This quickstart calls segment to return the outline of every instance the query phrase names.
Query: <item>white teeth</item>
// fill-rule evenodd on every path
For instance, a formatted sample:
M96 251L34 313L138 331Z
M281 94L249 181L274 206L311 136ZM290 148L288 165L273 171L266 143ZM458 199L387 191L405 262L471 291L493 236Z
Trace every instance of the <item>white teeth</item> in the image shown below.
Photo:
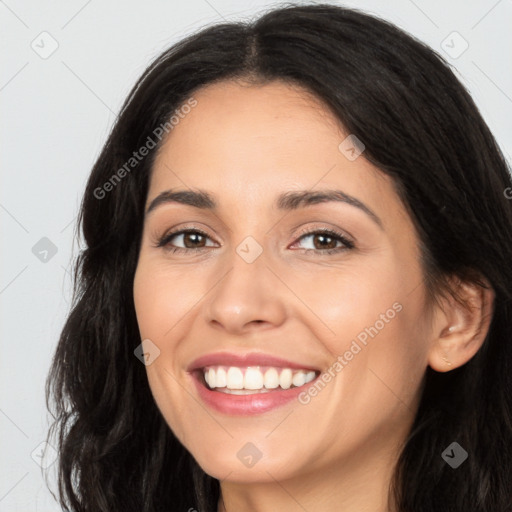
M293 376L292 381L293 385L298 387L304 385L306 376L305 372L301 371L299 371Z
M310 382L314 379L316 374L315 373L314 371L310 371L306 373L305 382L305 383L309 383Z
M255 390L263 388L263 376L259 369L255 368L247 368L244 378L244 388L248 390Z
M250 394L256 392L268 392L278 388L286 390L292 387L300 387L312 381L316 377L317 373L311 370L294 370L287 368L263 367L248 367L246 368L215 366L213 367L204 368L203 372L205 381L209 388L228 393L240 395L245 394Z
M270 389L274 389L278 387L279 385L279 376L277 370L274 368L269 368L265 373L264 380L264 384L265 388Z
M255 390L242 389L240 390L232 390L228 388L223 388L216 390L227 394L242 395L246 395L255 394ZM264 389L260 389L262 390L257 390L257 393L266 393L270 392L270 390Z
M230 367L227 373L227 379L226 386L230 389L244 389L244 377L242 372L240 368L234 367Z
M284 369L281 373L279 379L280 383L280 387L284 389L288 389L291 387L292 381L292 371L289 369Z
M226 387L227 383L227 375L225 369L221 368L218 368L216 374L216 387L223 388L221 387Z
M210 386L210 387L215 388L216 386L216 373L214 369L212 368L210 368L208 372L208 382Z

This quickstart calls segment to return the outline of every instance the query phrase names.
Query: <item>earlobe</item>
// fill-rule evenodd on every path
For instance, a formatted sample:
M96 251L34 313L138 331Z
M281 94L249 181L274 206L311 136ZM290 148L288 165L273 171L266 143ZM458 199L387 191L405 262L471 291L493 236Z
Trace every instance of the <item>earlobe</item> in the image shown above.
M485 287L475 282L459 282L454 290L457 298L451 295L443 301L436 312L432 333L433 337L428 357L428 363L433 370L440 372L446 372L464 365L476 354L483 344L487 335L492 317L495 293L487 280L483 280Z

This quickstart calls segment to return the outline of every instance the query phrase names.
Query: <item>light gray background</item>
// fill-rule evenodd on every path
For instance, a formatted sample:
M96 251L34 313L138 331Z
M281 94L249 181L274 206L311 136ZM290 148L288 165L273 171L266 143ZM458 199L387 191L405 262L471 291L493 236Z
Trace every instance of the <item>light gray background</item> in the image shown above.
M51 357L70 304L70 263L79 250L72 240L77 210L87 177L125 96L147 64L167 47L197 29L213 22L238 19L272 6L277 2L224 0L150 1L77 0L48 2L0 0L0 33L3 37L0 72L2 183L0 191L0 224L2 233L0 279L1 334L0 381L0 512L60 510L46 489L38 461L40 443L46 438L48 419L44 403L44 384ZM407 0L339 2L380 15L426 42L446 57L472 94L483 115L508 158L512 153L512 0L447 1ZM55 255L40 253L31 249L43 237L50 239L58 251ZM456 30L469 45L465 52L454 58L463 48L464 41L456 36L445 39ZM450 57L445 51L442 41L452 47ZM47 57L52 44L58 44L56 51Z

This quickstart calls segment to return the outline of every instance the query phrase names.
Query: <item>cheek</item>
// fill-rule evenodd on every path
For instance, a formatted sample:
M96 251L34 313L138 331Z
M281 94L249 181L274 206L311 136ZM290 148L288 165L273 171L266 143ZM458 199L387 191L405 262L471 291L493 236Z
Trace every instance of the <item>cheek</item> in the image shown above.
M317 280L317 287L306 289L305 282L303 294L308 294L307 304L317 313L322 322L315 322L320 327L316 334L335 361L338 357L338 364L332 370L337 375L344 375L342 379L335 379L339 385L348 386L352 392L359 390L358 397L368 404L385 404L386 396L393 402L413 403L427 366L428 334L425 318L425 298L423 286L414 286L422 282L420 269L412 262L408 265L391 255L373 264L367 264L362 268L345 269L339 272L332 272L324 278ZM328 326L330 331L327 335L324 326Z
M339 324L339 329L346 328L342 337L342 346L337 346L337 354L343 353L346 367L343 371L351 391L359 396L361 418L366 418L370 421L369 414L393 416L397 413L415 410L421 383L426 371L428 356L428 334L425 320L424 297L421 290L411 293L409 286L393 286L391 282L386 283L382 276L380 283L376 282L355 297L360 307L351 310L352 315L345 313ZM344 399L350 398L347 394Z
M166 421L181 442L186 444L187 430L183 428L183 418L187 416L186 402L182 390L183 384L179 382L181 370L177 362L178 344L173 342L175 338L173 330L179 323L197 300L193 286L183 287L178 283L162 269L160 264L142 256L139 262L134 278L133 292L136 314L141 340L150 340L157 347L158 355L145 367L149 386L156 403Z
M165 269L161 262L154 262L148 259L148 261L140 261L135 274L133 290L136 314L140 332L142 338L169 339L172 330L177 324L194 306L204 291L203 287L199 286L198 280L184 277L185 273L179 274Z
M330 350L331 354L337 354L346 349L346 342L357 337L363 342L371 336L367 329L375 334L375 325L378 332L384 331L400 315L398 310L402 310L409 283L414 280L400 273L398 264L389 257L362 262L356 260L339 267L322 267L313 274L305 275L298 272L288 276L289 281L294 283L294 291L314 315L311 325L317 332L319 337Z

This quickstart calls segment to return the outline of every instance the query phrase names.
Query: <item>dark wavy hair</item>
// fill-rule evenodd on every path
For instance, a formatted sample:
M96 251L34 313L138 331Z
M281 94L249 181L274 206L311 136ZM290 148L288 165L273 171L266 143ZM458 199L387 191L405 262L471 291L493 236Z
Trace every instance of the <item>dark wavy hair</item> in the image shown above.
M74 512L144 512L197 510L215 512L220 494L219 481L205 473L173 434L152 398L144 366L133 354L141 341L135 314L132 288L141 240L144 209L153 162L160 143L101 199L97 192L151 135L200 87L220 81L239 79L262 84L277 80L302 87L321 99L348 131L366 144L364 156L392 179L416 226L422 249L426 288L434 297L440 295L449 276L492 287L495 294L493 317L483 346L464 366L442 374L428 367L420 405L398 461L389 494L400 512L504 512L512 509L512 205L503 192L512 186L509 166L473 100L445 60L432 49L390 23L358 10L326 5L286 5L266 12L253 20L212 25L170 47L149 66L132 89L91 172L82 201L77 225L86 243L75 260L72 308L63 328L46 383L46 403L54 419L47 440L58 448L58 502ZM440 454L455 440L470 454L468 460L455 470L445 463Z

